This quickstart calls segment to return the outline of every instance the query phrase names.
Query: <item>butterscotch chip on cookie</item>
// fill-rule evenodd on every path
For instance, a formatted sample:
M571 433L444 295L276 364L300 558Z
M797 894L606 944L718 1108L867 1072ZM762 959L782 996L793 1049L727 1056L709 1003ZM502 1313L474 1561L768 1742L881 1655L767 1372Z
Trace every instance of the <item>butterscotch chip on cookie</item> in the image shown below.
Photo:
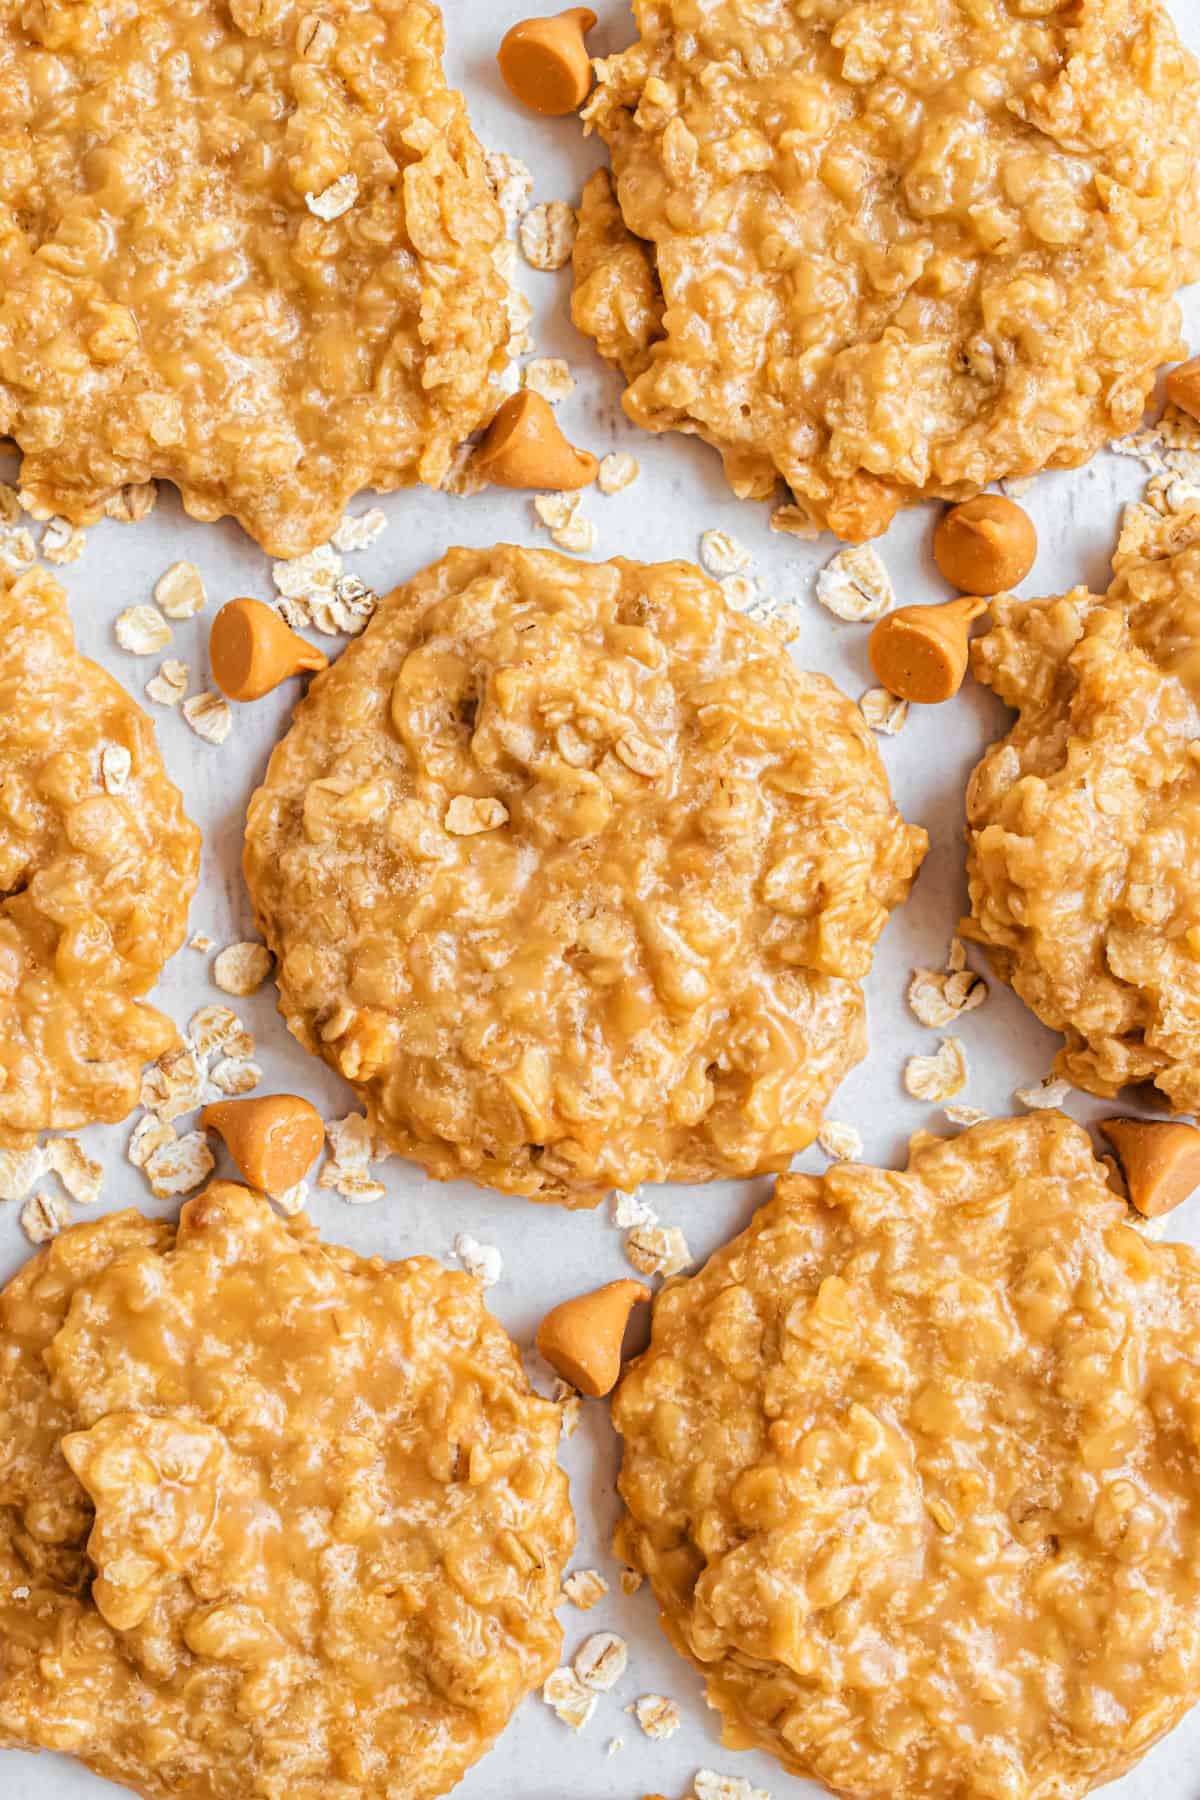
M626 1373L613 1404L624 1447L618 1556L650 1578L670 1641L701 1669L730 1745L760 1747L849 1800L1072 1800L1125 1772L1200 1694L1200 1261L1189 1247L1147 1242L1109 1186L1084 1131L1059 1113L981 1124L948 1141L920 1135L903 1173L835 1163L822 1178L784 1176L747 1231L656 1300L650 1348Z
M496 409L508 338L505 282L493 262L504 228L461 97L444 83L442 17L431 0L331 0L315 12L304 0L84 0L78 5L0 9L0 437L11 435L23 450L22 491L38 514L92 523L128 484L169 477L197 519L233 515L272 555L293 556L329 538L354 492L446 482L457 446Z
M169 1019L140 1002L182 940L198 873L200 836L183 814L180 795L165 773L150 720L110 675L77 652L63 588L42 568L13 579L0 569L0 1145L16 1146L41 1130L123 1119L136 1104L142 1066L170 1048L177 1034Z
M564 1477L555 1465L559 1409L531 1391L512 1342L484 1308L477 1283L422 1256L391 1264L320 1243L306 1219L284 1220L249 1190L220 1182L184 1207L177 1229L129 1211L63 1232L0 1294L0 1745L61 1750L153 1800L189 1795L274 1800L427 1800L450 1789L503 1728L517 1703L554 1668L562 1635L552 1613L574 1534Z
M928 495L963 500L996 479L1078 464L1140 421L1157 365L1182 354L1175 289L1200 271L1200 73L1158 0L972 5L944 0L769 0L704 6L702 21L690 0L634 0L641 37L629 50L597 62L597 87L582 114L607 142L613 166L587 183L575 251L574 320L626 377L625 411L646 429L696 432L719 450L736 493L766 499L782 477L809 518L854 541L882 533L898 508Z
M1200 1109L1200 672L1193 649L1200 617L1200 509L1163 516L1138 507L1130 511L1114 563L1114 581L1104 596L1080 589L1024 604L1006 596L992 603L992 629L971 646L975 674L1020 714L1009 734L990 748L971 777L967 803L971 915L962 932L986 946L993 968L1064 1041L1055 1072L1099 1095L1113 1095L1126 1083L1153 1082L1176 1110Z
M460 1176L534 1197L592 1205L607 1188L780 1169L813 1138L824 1101L865 1048L861 982L890 909L904 897L927 840L899 818L863 717L824 677L799 672L775 637L729 609L717 585L689 564L577 563L554 553L505 547L454 551L383 602L366 632L312 685L249 808L245 868L261 932L277 958L282 1011L293 1034L355 1085L377 1135L442 1179Z

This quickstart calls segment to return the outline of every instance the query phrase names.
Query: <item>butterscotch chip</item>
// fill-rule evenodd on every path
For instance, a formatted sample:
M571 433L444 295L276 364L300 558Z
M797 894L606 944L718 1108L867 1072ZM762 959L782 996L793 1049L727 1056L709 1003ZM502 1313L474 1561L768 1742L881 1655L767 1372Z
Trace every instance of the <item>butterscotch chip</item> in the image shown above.
M522 389L504 402L481 442L475 456L475 466L492 484L521 489L575 490L590 484L596 477L599 466L596 457L569 444L558 425L548 401L534 389Z
M308 1173L324 1143L325 1129L319 1113L306 1101L296 1095L272 1095L259 1098L233 1098L206 1106L200 1114L200 1128L215 1132L225 1144L240 1174L252 1186L274 1197L297 1185Z
M1200 355L1181 364L1169 372L1166 379L1167 397L1171 403L1194 418L1200 419Z
M1200 671L1188 652L1200 598L1200 509L1192 508L1121 539L1106 595L1078 588L1063 596L1023 602L1003 596L992 603L992 629L971 646L974 671L1019 716L1012 730L988 751L971 776L967 799L970 917L963 932L986 946L992 967L1064 1042L1054 1072L1097 1095L1113 1095L1126 1083L1154 1082L1175 1111L1200 1109L1200 884L1195 873L1200 854Z
M302 0L199 0L193 5L96 3L57 15L52 30L16 7L0 23L0 86L9 101L0 128L0 214L7 220L0 302L0 430L23 449L22 490L32 511L81 523L138 515L149 476L174 481L189 513L206 520L232 514L273 555L291 555L327 540L357 490L447 484L457 447L495 411L510 332L504 280L492 262L504 227L461 96L444 83L442 18L432 0L330 0L317 18Z
M175 1028L165 1016L139 1002L181 941L198 870L199 834L183 815L180 797L164 771L150 721L110 676L77 652L63 591L46 571L35 570L14 579L0 572L0 1145L18 1145L36 1131L122 1119L136 1103L142 1066L176 1041ZM123 771L114 793L112 776Z
M1100 1121L1100 1129L1116 1151L1132 1205L1144 1216L1152 1219L1174 1209L1200 1185L1200 1129L1178 1121L1158 1121L1129 1118L1116 1118Z
M825 678L801 673L772 636L727 609L717 585L689 565L576 564L552 553L504 547L453 551L391 597L306 698L249 808L244 865L262 937L276 955L283 1013L295 1037L348 1079L366 1106L371 1132L442 1179L460 1176L541 1198L593 1205L607 1189L779 1167L812 1139L826 1097L864 1049L861 981L889 911L905 894L926 842L896 814L874 742L859 713Z
M584 36L596 23L596 15L590 8L578 7L550 17L529 18L514 25L503 38L497 58L503 79L515 98L535 112L559 117L579 109L592 86L591 65Z
M128 1211L62 1233L0 1295L3 1508L0 1512L0 1731L9 1746L59 1749L153 1800L186 1794L433 1799L455 1785L554 1665L562 1637L553 1613L574 1536L564 1477L555 1465L559 1412L530 1389L515 1348L466 1278L422 1257L391 1264L322 1245L306 1219L285 1220L247 1189L219 1182L184 1207L177 1230Z
M1037 554L1037 533L1030 516L1013 501L1001 495L982 494L944 513L935 528L933 544L935 561L944 578L966 595L990 596L1016 586L1029 574Z
M745 1232L656 1300L650 1348L626 1370L612 1406L624 1443L617 1552L650 1580L671 1641L700 1669L730 1741L771 1751L787 1769L855 1800L959 1800L966 1790L1022 1800L1053 1794L1072 1800L1124 1772L1200 1697L1200 1457L1194 1428L1200 1340L1200 1268L1191 1249L1145 1241L1107 1182L1085 1132L1060 1114L982 1123L947 1141L921 1134L902 1173L836 1163L820 1178L787 1174Z
M217 614L210 633L210 662L214 681L223 694L241 703L260 699L297 673L324 670L329 658L294 632L271 606L250 598L238 598L227 603Z
M622 1340L634 1305L651 1298L649 1288L626 1278L559 1304L544 1316L537 1330L536 1346L540 1354L561 1377L581 1392L596 1398L611 1391L620 1373Z
M688 430L717 447L736 493L768 500L781 476L808 517L853 541L882 533L899 507L933 495L959 501L998 478L1077 464L1139 422L1159 364L1181 354L1175 290L1200 269L1195 167L1200 146L1200 74L1158 0L1086 0L1084 5L945 6L941 0L875 0L869 5L801 5L789 0L704 8L702 27L692 0L638 6L640 39L602 61L582 118L605 139L613 163L586 184L575 254L574 320L625 375L624 411L650 431Z
M969 662L969 632L971 623L987 610L987 602L981 598L965 598L937 605L905 607L886 614L874 627L868 641L868 652L874 672L887 691L903 701L923 705L938 704L954 696L961 685Z

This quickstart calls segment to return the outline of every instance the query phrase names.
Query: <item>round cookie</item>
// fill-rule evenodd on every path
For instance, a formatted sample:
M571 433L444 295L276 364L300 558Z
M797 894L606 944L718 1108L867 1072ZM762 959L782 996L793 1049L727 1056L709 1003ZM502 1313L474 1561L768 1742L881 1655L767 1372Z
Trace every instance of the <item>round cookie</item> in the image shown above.
M56 581L41 568L14 579L0 568L0 1146L20 1146L40 1130L122 1119L136 1105L141 1068L173 1045L177 1032L169 1019L140 1001L182 939L198 874L200 839L162 765L151 721L110 676L76 651L65 595Z
M307 1220L285 1221L248 1189L219 1182L184 1207L178 1229L129 1211L63 1232L0 1293L0 1745L61 1750L153 1800L200 1793L213 1800L384 1800L442 1795L491 1744L521 1698L553 1668L561 1634L553 1614L574 1529L556 1451L560 1410L531 1391L514 1345L486 1311L476 1282L420 1256L394 1265L321 1244Z
M504 546L452 552L382 603L369 627L311 687L249 808L244 865L260 929L277 957L282 1010L291 1032L356 1086L376 1134L442 1179L458 1176L539 1198L591 1205L609 1188L780 1169L813 1138L824 1101L865 1048L861 981L890 908L903 899L927 839L899 818L862 715L824 677L800 673L776 639L727 607L717 585L688 564L591 563Z
M1179 43L1161 0L972 5L963 0L722 0L634 0L641 37L631 48L596 63L597 86L582 116L607 142L613 164L586 185L575 257L574 320L626 377L625 411L646 429L693 431L718 448L735 492L765 499L782 479L815 522L855 541L882 533L898 508L926 496L965 499L996 479L1077 464L1139 422L1158 365L1181 354L1175 289L1200 272L1200 70Z
M1191 1248L1146 1241L1106 1182L1085 1132L1060 1114L984 1123L949 1141L918 1135L903 1174L838 1163L820 1179L786 1175L747 1229L691 1279L668 1283L655 1304L651 1344L618 1387L613 1416L624 1440L618 1553L650 1578L671 1643L700 1668L731 1747L761 1747L850 1800L1073 1800L1127 1770L1200 1694L1200 1264Z
M45 15L11 4L0 10L0 432L22 448L22 494L34 512L90 524L110 506L129 517L121 487L162 476L177 484L187 511L205 521L232 514L271 554L289 557L327 540L356 491L452 483L457 447L496 410L510 333L508 286L497 265L504 225L462 97L445 84L441 12L424 0L231 0L79 0Z
M1126 1083L1153 1082L1175 1110L1200 1110L1200 668L1193 648L1200 630L1200 509L1164 516L1142 505L1128 510L1107 595L1085 589L1027 603L1005 596L992 603L993 629L971 645L975 673L1020 714L1010 733L990 748L972 775L967 798L970 916L961 930L986 947L991 964L1045 1023L1066 1037L1055 1070L1091 1092L1110 1096Z

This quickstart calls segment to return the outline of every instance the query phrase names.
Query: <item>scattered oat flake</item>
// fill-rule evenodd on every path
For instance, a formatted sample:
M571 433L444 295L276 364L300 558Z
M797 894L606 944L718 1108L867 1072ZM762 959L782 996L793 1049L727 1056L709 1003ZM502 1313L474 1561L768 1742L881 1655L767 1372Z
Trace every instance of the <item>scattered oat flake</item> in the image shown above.
M966 968L944 972L919 967L913 973L907 993L908 1006L918 1020L929 1028L942 1029L987 1000L989 991L986 981L972 970Z
M640 464L632 454L625 452L614 452L606 455L600 461L597 480L599 491L606 496L612 496L630 486L640 475Z
M346 514L330 540L334 549L345 554L364 550L374 543L386 528L388 519L381 508L373 508L362 514L356 515Z
M72 1200L85 1205L94 1204L100 1197L103 1181L103 1169L100 1163L86 1154L76 1139L68 1137L50 1138L45 1145L47 1166L56 1174Z
M653 1225L658 1223L658 1215L652 1207L641 1198L640 1189L629 1193L617 1191L611 1195L612 1224L618 1229L629 1230L641 1225Z
M188 1027L188 1037L192 1046L201 1056L207 1056L218 1050L237 1056L248 1056L254 1053L254 1040L234 1011L221 1003L212 1003L198 1010L191 1017ZM211 940L207 940L204 948L211 948Z
M494 1245L482 1243L469 1234L460 1232L454 1241L454 1252L468 1274L477 1279L485 1289L494 1286L499 1279L503 1268L501 1253Z
M560 529L569 523L579 508L581 497L579 493L552 492L536 495L533 501L534 510L541 522L552 530Z
M316 593L309 597L307 608L311 624L326 635L358 635L370 620L378 606L378 596L356 575L342 575L337 580L331 593Z
M0 528L0 564L14 570L29 568L36 559L37 549L30 531L24 527L6 527Z
M120 794L125 789L131 772L132 760L130 751L123 745L109 744L102 750L100 760L101 778L106 792L111 795Z
M520 219L518 237L522 253L531 267L541 271L553 271L563 268L571 257L576 234L576 217L572 208L560 201L541 202L524 213Z
M215 1162L204 1133L194 1130L158 1147L145 1160L143 1167L155 1197L166 1198L191 1192L205 1180L215 1167Z
M139 1168L144 1167L151 1155L162 1146L175 1140L176 1134L172 1125L163 1121L153 1113L148 1112L137 1122L126 1146L126 1156L130 1163Z
M317 591L331 593L343 570L341 558L331 544L322 544L298 557L272 562L272 578L277 591L282 596L302 601Z
M579 1731L591 1718L597 1703L597 1695L582 1684L572 1668L560 1667L548 1677L542 1688L542 1696L561 1721L575 1731Z
M0 1201L12 1201L25 1198L45 1170L45 1151L41 1146L33 1145L27 1149L19 1150L0 1149Z
M183 716L196 735L206 742L216 746L222 745L229 735L233 721L231 709L223 697L209 690L185 699L181 708Z
M46 525L42 533L40 552L45 561L56 566L68 565L79 559L85 547L85 534L79 527L56 515Z
M607 1582L601 1573L594 1569L583 1569L568 1574L563 1582L563 1591L569 1601L581 1611L591 1610L609 1591Z
M594 522L576 510L564 525L551 531L551 539L558 548L573 554L585 554L595 549L598 539L598 530Z
M1022 1105L1031 1110L1060 1108L1070 1091L1070 1084L1061 1078L1049 1075L1036 1085L1015 1090L1014 1096Z
M273 962L272 954L263 944L243 940L227 946L217 954L213 967L213 981L223 991L237 997L249 996L258 990L269 975Z
M324 221L329 222L342 216L351 209L358 197L359 187L357 176L351 171L341 176L319 193L309 192L305 194L305 204L311 214Z
M538 394L553 406L570 395L575 389L575 381L565 360L556 358L537 358L525 365L520 376L522 386Z
M831 1159L856 1161L862 1158L863 1146L861 1136L855 1128L848 1124L824 1120L817 1133L817 1144Z
M308 1196L308 1184L306 1180L302 1180L279 1194L272 1196L275 1205L286 1217L293 1217L303 1212L307 1204Z
M627 1234L624 1243L625 1254L632 1265L645 1275L672 1276L688 1266L692 1260L684 1234L678 1226L638 1225Z
M188 940L188 948L203 954L208 954L215 946L215 940L206 932L198 931Z
M694 1800L771 1800L770 1792L752 1786L746 1778L726 1776L707 1769L700 1769L693 1780Z
M584 1686L596 1691L606 1691L612 1688L624 1673L628 1662L628 1648L625 1640L613 1632L600 1632L588 1637L573 1659L574 1670Z
M904 1086L911 1097L921 1100L939 1102L952 1098L963 1090L967 1080L967 1062L961 1041L954 1038L944 1038L935 1054L912 1056L905 1065Z
M199 571L191 562L181 561L171 565L158 580L154 589L154 599L163 614L170 619L180 620L197 616L207 604L207 593Z
M882 687L869 690L863 694L859 703L865 721L872 730L884 735L897 735L907 722L909 711L909 702L894 695Z
M453 796L444 815L444 827L447 832L459 836L475 835L502 826L509 818L508 808L496 798L461 795Z
M505 218L506 225L511 226L525 208L532 190L532 176L527 166L517 158L499 151L489 151L485 157L485 171L497 202Z
M258 1063L250 1059L226 1057L216 1062L210 1072L209 1078L213 1086L222 1094L232 1097L240 1097L252 1092L263 1079L263 1070Z
M634 1595L639 1589L643 1583L643 1577L640 1572L627 1568L621 1571L620 1584L622 1591L628 1598Z
M66 1201L54 1195L40 1192L33 1195L23 1206L20 1216L20 1223L28 1239L36 1245L47 1243L57 1235L69 1222L69 1210Z
M341 1198L349 1204L364 1205L374 1204L386 1196L386 1186L368 1174L350 1174L343 1177L336 1185L336 1190Z
M176 707L184 698L190 677L190 666L183 662L175 659L167 659L161 664L157 674L146 683L145 692L152 701L170 707Z
M890 578L877 552L869 545L859 545L838 552L818 574L816 582L816 596L819 602L840 619L852 622L864 622L876 620L891 608L895 597Z
M156 504L158 490L156 481L150 480L145 482L126 484L105 503L105 516L121 522L137 522L148 516Z
M806 512L798 505L786 504L775 508L769 516L769 527L772 531L793 536L804 541L815 541L819 535L819 528Z
M958 1103L947 1105L944 1109L945 1116L950 1123L966 1127L986 1121L989 1116L984 1110L967 1104Z
M141 1105L167 1123L198 1106L203 1098L205 1079L205 1065L192 1045L185 1042L170 1049L143 1072L139 1096Z
M386 1188L368 1173L374 1147L364 1114L353 1113L326 1123L327 1155L318 1177L318 1186L324 1190L334 1190L350 1204L370 1204L385 1196Z
M566 1439L572 1438L577 1430L582 1417L582 1401L578 1393L572 1392L562 1400L561 1436Z
M741 572L749 567L753 559L750 550L732 535L721 530L707 530L700 537L700 555L703 566L711 574L722 576Z
M682 1720L679 1705L669 1698L659 1694L648 1694L640 1697L631 1708L644 1735L657 1741L663 1741L671 1737L680 1727Z
M172 638L171 625L154 605L144 604L128 608L119 614L114 625L114 633L119 646L135 655L151 655L165 648Z

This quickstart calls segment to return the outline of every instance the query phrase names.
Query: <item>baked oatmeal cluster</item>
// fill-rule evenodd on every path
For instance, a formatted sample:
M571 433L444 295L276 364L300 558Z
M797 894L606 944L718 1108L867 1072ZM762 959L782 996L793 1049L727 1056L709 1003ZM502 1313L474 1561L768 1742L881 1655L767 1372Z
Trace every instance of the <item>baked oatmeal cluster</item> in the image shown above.
M1020 715L1009 734L990 748L973 774L968 791L970 917L962 931L985 945L994 969L1065 1042L1055 1067L1076 1085L1109 1096L1128 1083L1153 1082L1175 1110L1200 1110L1200 673L1195 645L1200 632L1200 509L1159 516L1136 508L1114 559L1115 580L1103 597L1084 589L1028 603L1002 597L992 605L993 629L973 645L974 672Z
M740 0L698 8L686 0L634 0L641 36L629 50L597 63L598 85L584 113L609 145L613 167L587 184L575 254L575 321L626 376L625 410L647 429L696 432L720 451L730 483L741 496L767 497L781 476L815 522L855 540L883 532L898 507L928 494L960 499L997 478L1076 464L1139 422L1158 365L1182 353L1174 289L1200 271L1200 75L1158 0L1000 0L980 6L961 0Z
M135 1105L142 1066L171 1047L177 1034L170 1020L140 1001L182 939L198 873L200 839L162 765L151 722L109 675L77 653L63 589L44 569L13 578L0 567L0 1146L21 1145L42 1129L122 1119Z
M538 1198L593 1204L606 1188L779 1169L814 1137L823 1102L865 1048L861 980L890 909L902 899L925 849L925 833L901 821L862 715L823 677L799 672L775 637L729 609L717 585L688 564L578 563L556 554L505 547L454 551L383 602L368 630L312 685L248 810L245 868L261 931L277 957L282 1011L293 1034L357 1087L378 1135L442 1179L458 1175Z
M430 0L331 0L315 13L299 0L49 0L34 8L0 0L0 437L11 434L24 452L22 487L33 510L89 524L124 483L168 476L197 519L234 515L273 555L295 555L327 538L356 490L444 483L457 445L495 409L507 341L506 285L492 262L503 228L462 99L443 82L441 16Z
M905 1173L835 1164L822 1179L787 1175L747 1230L692 1279L668 1285L656 1303L651 1346L625 1376L613 1408L626 1444L620 1488L628 1508L617 1549L651 1580L670 1640L701 1669L731 1746L760 1746L853 1800L1072 1800L1121 1773L1178 1720L1200 1691L1199 1260L1188 1247L1149 1242L1130 1225L1081 1129L1057 1113L980 1125L951 1141L917 1138Z
M564 1479L555 1462L560 1412L530 1390L513 1345L484 1309L477 1283L421 1257L393 1265L320 1244L306 1221L285 1222L247 1189L219 1183L184 1208L178 1228L127 1211L63 1233L19 1273L0 1298L0 1743L62 1751L149 1797L287 1800L422 1800L450 1789L504 1726L516 1702L552 1669L561 1636L552 1612L574 1535Z

